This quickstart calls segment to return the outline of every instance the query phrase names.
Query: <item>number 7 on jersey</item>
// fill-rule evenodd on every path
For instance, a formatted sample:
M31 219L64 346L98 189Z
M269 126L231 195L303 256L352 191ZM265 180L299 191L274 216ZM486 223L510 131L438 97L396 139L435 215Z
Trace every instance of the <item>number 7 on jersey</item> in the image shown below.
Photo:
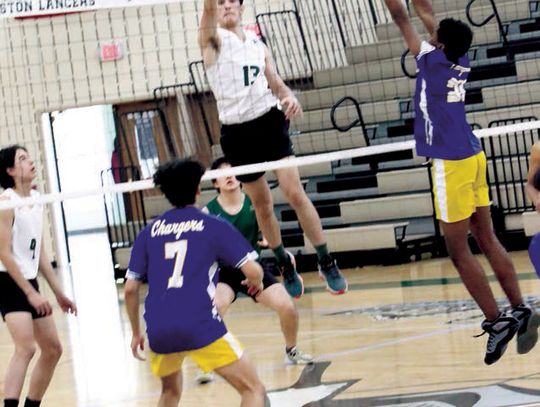
M168 289L173 288L181 288L183 285L183 278L182 273L185 260L187 252L187 240L179 240L181 241L169 242L165 243L164 247L165 251L165 259L175 259L174 268L172 276L168 279Z

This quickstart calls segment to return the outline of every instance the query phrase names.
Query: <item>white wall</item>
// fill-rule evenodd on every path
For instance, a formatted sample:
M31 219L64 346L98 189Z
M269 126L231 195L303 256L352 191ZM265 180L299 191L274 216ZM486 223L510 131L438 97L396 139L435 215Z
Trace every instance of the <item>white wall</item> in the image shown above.
M48 18L16 20L12 19L0 19L0 146L16 143L24 144L40 166L39 187L42 192L49 192L44 169L44 153L41 127L41 113L85 106L111 104L151 99L153 88L188 81L188 63L201 58L196 42L199 10L202 4L201 0L153 6L103 10ZM120 61L101 63L97 56L98 44L115 40L124 45L125 57ZM273 9L286 6L288 2L273 0L256 0L246 7L245 21L254 22L254 13L268 10L270 3Z

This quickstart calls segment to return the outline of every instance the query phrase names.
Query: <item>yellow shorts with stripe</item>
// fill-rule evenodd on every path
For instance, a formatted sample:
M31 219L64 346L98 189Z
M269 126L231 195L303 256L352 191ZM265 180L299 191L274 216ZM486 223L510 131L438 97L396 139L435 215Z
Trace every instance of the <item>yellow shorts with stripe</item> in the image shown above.
M243 346L231 333L227 333L222 337L209 345L202 348L182 352L167 354L160 354L150 351L150 359L151 369L154 375L158 377L164 377L172 374L180 370L184 359L188 356L206 373L229 365L240 359L243 353Z
M468 218L475 212L477 207L483 207L490 206L491 202L489 196L489 187L487 181L487 165L485 153L481 152L471 157L460 160L453 160L433 159L432 166L432 175L434 198L434 205L437 218L445 222L450 223L461 221Z

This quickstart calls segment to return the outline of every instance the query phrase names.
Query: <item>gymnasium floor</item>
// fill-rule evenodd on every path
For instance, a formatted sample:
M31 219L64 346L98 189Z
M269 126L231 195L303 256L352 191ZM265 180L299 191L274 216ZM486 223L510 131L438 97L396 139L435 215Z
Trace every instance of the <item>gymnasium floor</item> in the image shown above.
M343 296L334 297L323 291L316 275L305 275L307 293L297 304L301 317L300 348L316 356L317 363L310 367L284 365L284 347L277 317L249 299L239 299L231 308L226 320L230 330L244 343L268 391L272 407L345 407L360 406L455 407L540 406L540 346L527 355L517 355L514 341L500 362L488 367L482 363L487 336L472 338L479 333L480 314L459 281L447 258L390 267L369 267L347 270L350 292ZM129 350L130 336L129 324L110 273L112 269L105 234L71 237L73 286L80 312L78 317L62 317L56 308L56 318L65 351L42 406L127 407L155 406L159 391L159 382L151 376L148 366L133 359ZM202 386L196 386L194 365L189 361L184 366L184 390L182 406L210 407L239 406L239 396L221 380ZM533 271L525 252L513 252L512 256L518 269L524 294L540 309L540 283ZM0 322L0 377L3 377L12 346L5 325ZM502 292L494 285L496 296L502 298Z

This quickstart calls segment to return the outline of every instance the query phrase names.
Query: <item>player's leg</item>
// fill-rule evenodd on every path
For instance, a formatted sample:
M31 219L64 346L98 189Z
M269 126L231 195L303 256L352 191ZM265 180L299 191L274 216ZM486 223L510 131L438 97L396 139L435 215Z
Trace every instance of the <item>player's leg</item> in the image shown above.
M288 167L290 168L279 169L275 171L280 187L289 203L297 215L300 225L308 238L316 250L319 262L319 271L321 275L326 281L327 287L330 292L334 294L344 294L347 290L347 282L340 272L335 261L330 255L326 244L326 240L323 232L320 218L313 204L305 192L300 180L299 172L297 167Z
M280 271L284 279L284 285L290 295L295 298L299 298L304 293L304 287L302 278L297 274L294 258L290 253L285 250L282 243L281 234L278 221L274 212L272 195L268 184L264 178L260 178L254 181L246 182L244 178L239 177L242 181L244 190L250 198L254 207L258 223L262 233L268 242L277 259Z
M275 311L279 315L281 329L285 338L286 348L286 359L289 363L298 364L309 364L313 363L313 357L297 348L297 341L299 325L299 319L298 312L292 300L282 285L279 283L268 285L256 298L258 302Z
M245 178L240 176L239 179L241 179L243 183L243 190L247 193L254 207L258 223L262 233L268 242L270 248L274 248L280 246L282 243L281 233L279 223L274 212L274 205L271 190L265 178L261 176L261 177L255 180L251 180L247 181Z
M226 269L222 269L219 276L220 282L218 282L214 299L219 315L223 318L229 307L234 301L236 298L236 294L230 284L222 281L226 281L232 270ZM206 372L198 368L196 375L196 382L199 384L205 384L214 381L214 375L212 371ZM235 270L235 272L241 274L240 270Z
M183 352L168 354L160 354L150 351L150 362L152 373L156 376L160 378L162 385L162 389L158 405L158 407L177 407L180 401L182 386L182 366L185 355Z
M236 389L241 396L241 407L262 407L265 405L266 395L265 389L256 372L254 365L253 365L244 354L240 359L230 364L214 370Z
M241 406L264 406L265 396L265 392L264 387L258 377L254 367L243 354L243 346L230 332L226 334L206 347L188 352L189 356L194 360L201 370L206 372L210 371L214 371L220 375L232 385L240 394L242 398Z
M62 353L62 347L54 321L52 316L42 318L34 319L33 323L35 339L40 350L40 355L32 372L28 393L28 399L32 401L41 401L51 381L54 371Z
M5 321L12 340L15 347L13 355L6 370L6 375L4 381L4 388L3 392L5 400L19 400L27 370L31 360L35 353L36 347L32 317L31 312L10 312L5 315Z
M468 234L470 226L470 218L476 209L476 203L474 187L478 170L478 162L474 156L464 160L433 160L433 181L435 198L434 203L437 216L440 221L449 255L465 286L484 314L486 319L482 324L482 329L489 334L484 362L491 365L500 358L506 349L507 344L516 333L518 326L518 321L513 317L500 312L487 278L479 262L472 253L468 244Z
M279 186L288 202L297 215L300 224L303 230L310 241L315 247L325 244L326 240L322 228L320 218L313 204L306 194L302 185L297 167L291 167L275 170L275 172L279 182Z
M499 311L497 304L486 276L480 264L470 250L467 240L469 225L469 219L453 223L441 222L447 248L449 255L465 286L484 314L486 319L482 322L481 327L489 336L484 360L486 364L495 363L504 353L508 343L516 333L519 323L515 318Z
M515 269L509 255L496 236L493 229L489 207L478 207L475 212L471 217L471 231L482 252L485 254L500 284L508 299L513 307L520 305L523 301Z
M158 407L178 407L181 398L182 384L182 369L166 376L161 377L162 389L160 398L158 403Z
M474 185L476 205L476 211L471 218L471 230L480 248L487 258L496 276L512 307L512 314L519 322L517 341L517 351L522 354L527 353L534 347L538 340L538 327L540 323L540 318L530 305L523 302L516 271L509 255L496 236L493 229L490 212L489 187L487 181L487 165L484 153L477 155L478 175Z
M469 218L461 221L452 223L441 222L441 226L444 234L445 241L449 256L457 270L465 286L488 320L494 320L499 314L499 310L487 278L483 269L479 262L472 253L468 244Z

